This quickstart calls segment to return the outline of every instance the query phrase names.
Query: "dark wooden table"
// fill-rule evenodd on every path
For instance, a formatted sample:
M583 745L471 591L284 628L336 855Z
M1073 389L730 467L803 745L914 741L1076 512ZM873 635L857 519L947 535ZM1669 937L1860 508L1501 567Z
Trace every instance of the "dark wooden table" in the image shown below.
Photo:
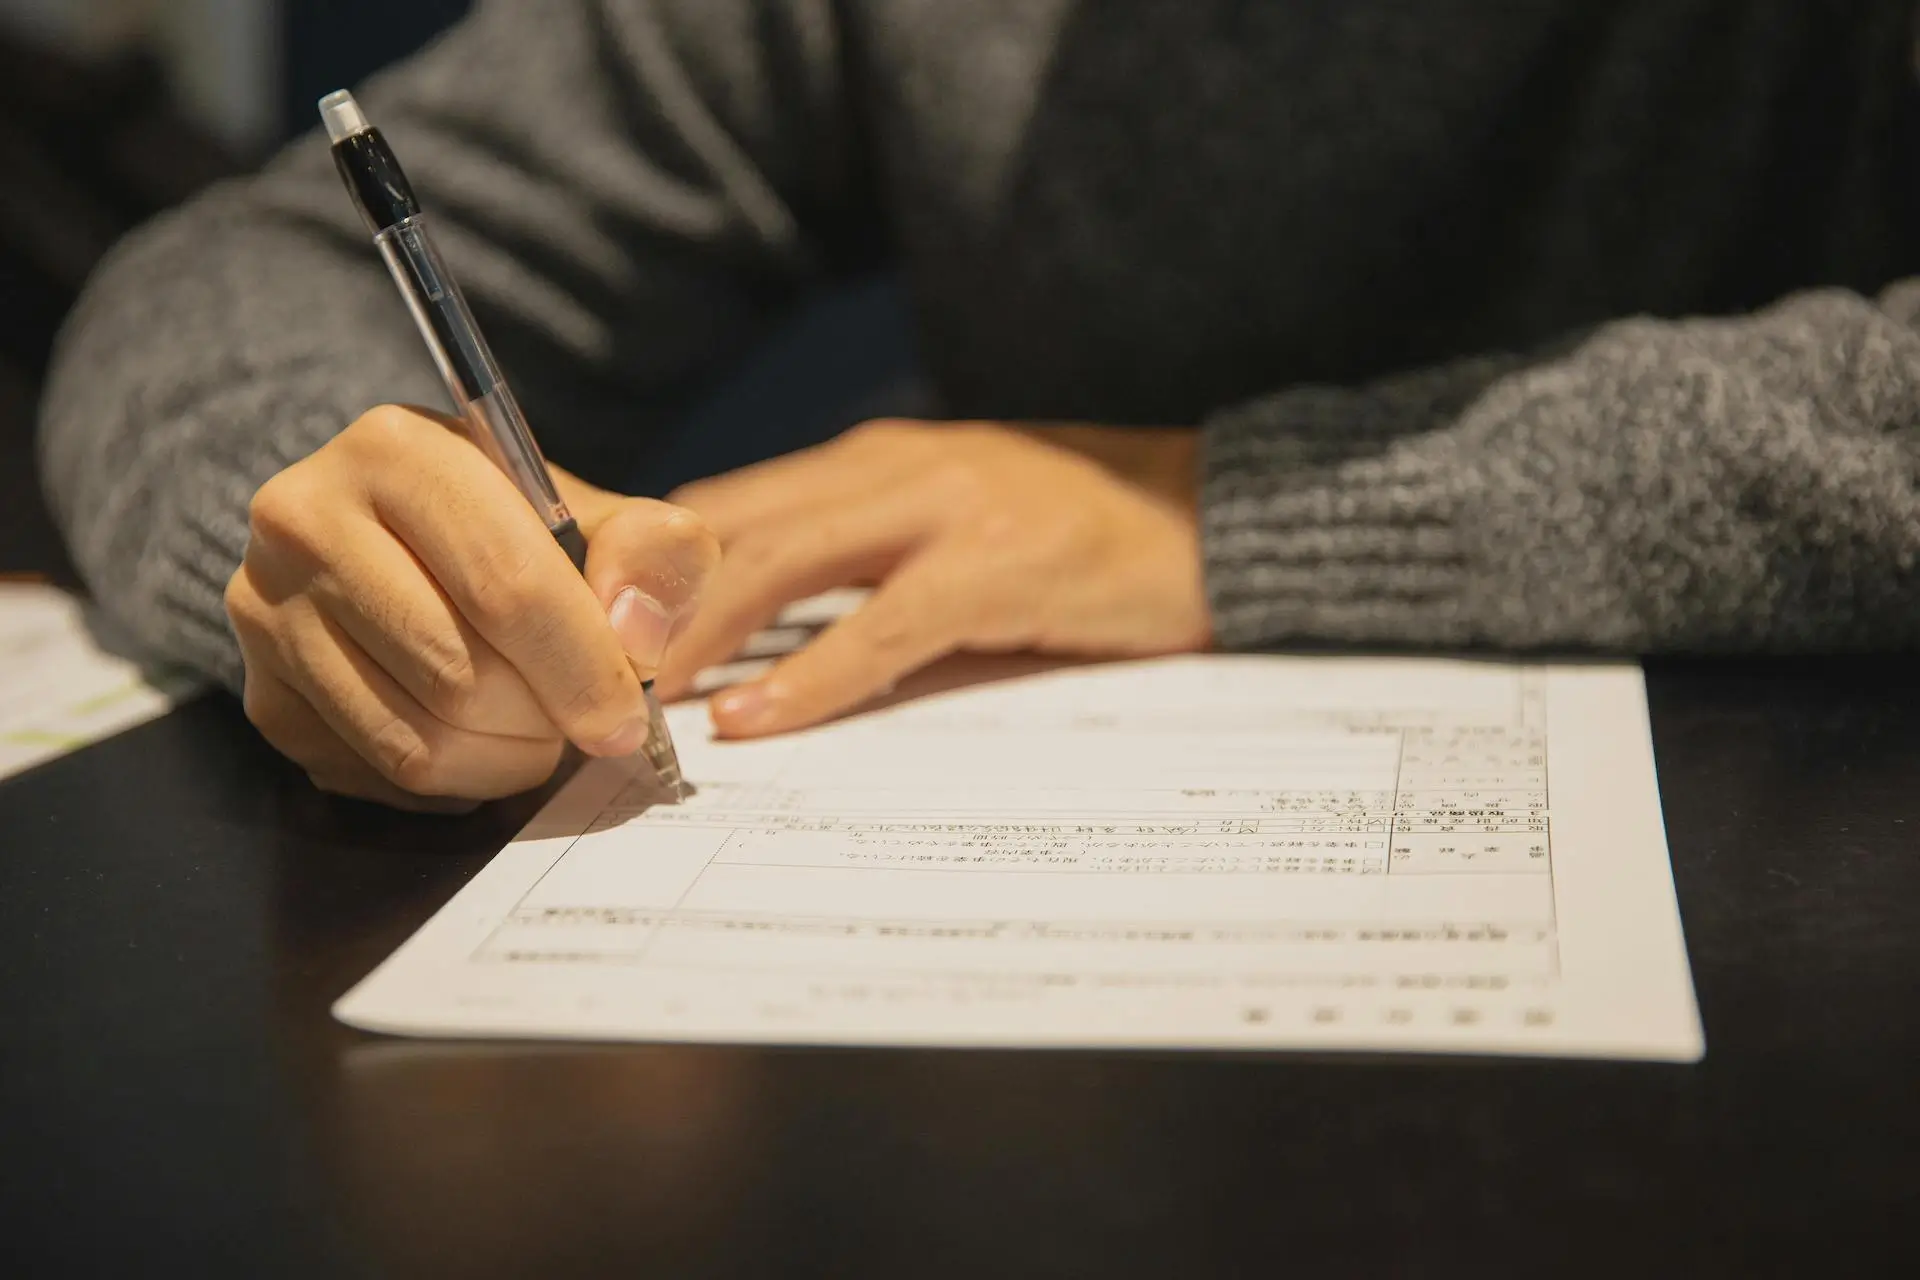
M378 1040L332 1023L327 1005L448 897L527 816L525 802L457 821L407 818L324 800L261 748L229 700L216 698L0 786L0 1275L715 1276L1706 1275L1915 1273L1920 1141L1920 686L1912 660L1655 664L1650 673L1657 752L1679 893L1710 1046L1703 1065L1050 1053L449 1045Z

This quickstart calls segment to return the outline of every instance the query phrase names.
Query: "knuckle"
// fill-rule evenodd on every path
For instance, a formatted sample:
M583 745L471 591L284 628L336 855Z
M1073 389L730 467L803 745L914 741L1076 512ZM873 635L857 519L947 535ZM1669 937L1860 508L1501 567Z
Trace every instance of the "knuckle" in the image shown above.
M1021 575L1009 572L987 572L969 582L965 590L969 603L968 624L971 639L1003 645L1036 638L1039 619L1047 610L1047 592L1035 592Z
M994 490L994 477L973 456L966 454L949 454L942 459L932 479L941 500L947 503L977 508L983 506Z
M805 558L807 544L820 536L817 526L810 525L797 530L784 530L778 537L759 532L746 533L727 551L726 558L730 571L756 581L763 578L776 577L789 565Z
M246 555L259 561L263 551L284 555L291 554L293 564L323 564L337 552L336 515L349 497L338 479L338 471L317 455L285 469L268 479L255 493L248 506L249 544Z
M972 646L987 652L1005 652L1031 648L1039 642L1039 631L1031 619L1023 615L1002 614L984 616L971 641Z
M1003 450L1010 446L1017 449L1027 447L1024 436L1017 431L1010 431L1006 424L976 420L970 420L952 424L953 438L957 444L973 447Z
M907 420L895 418L882 418L863 421L844 432L841 440L854 447L895 447L910 442L925 429Z
M717 568L724 556L723 546L718 536L703 527L700 535L689 549L688 560L693 571L696 583L704 582Z
M286 468L268 479L254 494L248 505L249 530L253 539L269 542L301 542L307 519L314 508L313 495L302 463Z
M471 605L483 630L515 636L526 635L529 628L552 630L551 622L542 611L530 608L536 581L537 557L532 549L522 544L497 548L481 553L474 567Z
M246 570L242 568L231 575L223 592L223 606L237 636L247 633L256 633L265 629L265 613L264 602L248 580Z
M514 637L516 641L515 655L525 669L544 670L555 668L562 656L570 653L574 649L567 628L559 618L547 611L523 609L516 616Z
M638 684L627 671L625 680L616 675L593 677L565 692L560 699L560 711L564 721L576 736L595 740L607 738L618 732L640 702Z
M673 542L672 557L676 562L690 562L709 570L721 555L721 543L707 521L695 511L683 509L672 514L662 525L663 533Z
M233 635L242 652L243 659L250 664L261 655L279 655L286 645L282 632L286 628L282 612L251 582L244 568L230 578L223 595L223 603Z
M1055 518L1024 540L1030 555L1056 561L1080 561L1097 562L1111 550L1113 529L1087 511L1068 509L1056 513Z
M425 701L429 710L443 720L461 725L470 717L481 698L483 682L470 650L455 637L431 636L418 643L428 675Z
M640 682L623 656L584 663L573 657L562 658L582 651L559 618L543 611L529 611L515 656L524 673L552 673L539 680L536 687L549 715L571 736L584 741L612 736L641 703Z
M281 698L271 691L272 686L249 671L243 685L242 696L243 712L250 723L264 735L272 739L283 721L284 711Z
M425 734L402 718L395 717L373 732L368 743L373 763L383 777L405 790L418 794L428 794L440 781L438 756Z
M924 612L897 608L878 610L862 630L862 647L869 657L885 662L894 660L916 647L920 635L929 628Z
M837 513L831 513L804 522L782 534L764 553L766 563L783 570L795 569L816 561L831 552L833 548L846 542L848 521Z
M300 713L303 708L298 695L285 688L257 678L250 671L243 687L242 706L247 719L266 742L282 755L300 764L309 765L327 753L325 741L315 738L313 728Z
M710 497L714 490L712 482L708 480L699 480L682 485L669 492L665 499L668 504L692 511L697 511Z
M417 414L398 405L383 404L366 411L338 437L345 447L375 456L390 456L393 451L404 448L409 439L417 438Z
M897 433L898 419L866 419L847 429L841 438L850 443L869 442L886 438Z

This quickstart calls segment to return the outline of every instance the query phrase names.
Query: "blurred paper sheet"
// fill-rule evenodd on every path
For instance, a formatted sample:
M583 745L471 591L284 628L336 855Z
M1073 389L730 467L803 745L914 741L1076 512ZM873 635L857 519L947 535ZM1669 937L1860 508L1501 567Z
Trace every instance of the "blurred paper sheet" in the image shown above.
M746 744L712 742L702 706L670 709L694 798L666 806L615 761L587 765L497 858L335 1010L361 1028L409 1034L877 1044L1439 1051L1696 1060L1703 1048L1661 822L1641 674L1636 666L1341 657L1199 656L1028 674L899 704L805 733Z
M0 582L0 779L161 715L197 688L195 681L177 674L154 673L114 651L124 647L109 638L79 600L49 585Z
M773 669L778 659L799 649L830 625L859 607L870 594L866 589L842 588L795 602L787 607L770 626L750 635L732 661L705 669L695 676L694 692L703 698L723 688L757 678Z

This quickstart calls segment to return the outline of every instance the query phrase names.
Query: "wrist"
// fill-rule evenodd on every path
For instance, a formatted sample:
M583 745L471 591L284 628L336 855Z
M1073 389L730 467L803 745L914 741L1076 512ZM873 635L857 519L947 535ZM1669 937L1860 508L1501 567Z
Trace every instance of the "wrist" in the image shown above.
M1029 428L1038 438L1087 458L1122 480L1144 490L1192 519L1197 513L1199 484L1200 432L1196 427L1111 427L1069 424Z

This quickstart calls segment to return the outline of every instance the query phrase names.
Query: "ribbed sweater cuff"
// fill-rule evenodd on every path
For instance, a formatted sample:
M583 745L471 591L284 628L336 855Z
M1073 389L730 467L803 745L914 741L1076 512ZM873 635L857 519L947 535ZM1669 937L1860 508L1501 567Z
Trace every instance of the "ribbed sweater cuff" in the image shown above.
M1458 524L1465 478L1440 472L1420 459L1390 450L1391 424L1331 420L1316 411L1276 423L1274 404L1218 415L1203 430L1201 516L1207 585L1217 644L1227 648L1254 648L1292 642L1459 644L1472 640L1477 630L1468 607L1470 576Z
M180 451L193 462L185 475L152 478L166 493L141 554L139 580L131 593L149 617L134 620L145 634L157 636L161 652L208 675L236 693L242 688L244 670L224 606L224 591L245 552L249 536L249 505L257 489L274 474L308 455L344 425L336 409L320 406L288 406L283 400L254 422L271 421L271 430L209 432L197 449ZM232 402L254 400L253 395L228 395L218 409L223 418L243 408L266 408ZM214 439L234 442L230 448L211 448Z

